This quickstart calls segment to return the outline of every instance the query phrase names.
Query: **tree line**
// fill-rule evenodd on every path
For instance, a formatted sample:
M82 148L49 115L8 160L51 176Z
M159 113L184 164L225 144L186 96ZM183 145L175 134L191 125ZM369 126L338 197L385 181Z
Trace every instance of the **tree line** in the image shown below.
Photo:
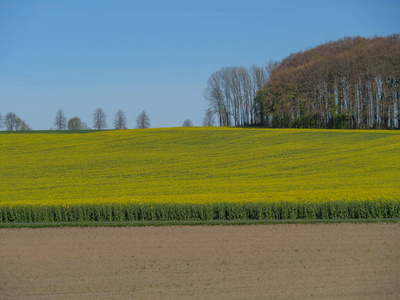
M54 124L56 130L91 130L92 128L98 130L106 129L108 125L107 122L107 116L102 108L97 108L93 114L93 128L90 127L77 116L67 119L62 109L59 109L56 113ZM3 117L0 113L0 128L4 127L8 131L25 131L32 130L30 126L13 112L9 112ZM113 125L113 129L127 129L127 120L124 111L120 109L114 114ZM150 128L150 116L143 110L136 119L136 128L141 129Z
M260 122L256 109L254 99L258 90L262 89L265 83L267 77L267 73L265 68L254 66L249 68L241 67L231 67L223 68L212 74L208 80L204 95L205 99L209 101L209 107L213 113L217 115L220 126L244 126L256 124Z
M56 114L54 124L57 130L90 130L86 123L82 122L79 117L74 117L69 119L68 122L63 111L59 109ZM99 130L106 129L108 125L107 122L107 115L102 108L97 108L93 114L93 129ZM123 110L119 109L115 114L113 120L113 128L118 130L123 129L127 129L127 121L126 116ZM150 128L150 118L148 114L143 110L136 119L136 128L141 129Z
M59 109L56 113L55 120L53 124L56 130L89 130L93 129L100 130L106 129L108 125L107 120L107 115L102 108L97 108L93 114L93 128L90 127L77 116L67 119L62 109ZM25 131L32 130L30 126L28 125L14 113L10 112L3 118L0 113L0 130L3 126L8 131ZM120 109L114 114L113 125L113 129L119 130L122 129L127 129L127 119L124 110ZM136 117L136 129L142 129L149 128L151 124L149 115L144 110ZM214 126L215 122L214 115L211 109L206 109L203 121L203 126ZM188 117L182 124L183 127L190 127L194 126L192 122Z
M288 127L297 128L387 129L400 129L400 34L395 34L387 37L364 38L360 37L352 38L348 37L335 41L329 42L303 52L291 54L280 62L270 63L266 68L258 70L259 80L252 75L254 68L246 69L242 67L224 68L210 76L205 92L205 97L213 113L219 118L220 126L242 126L253 125L280 128ZM253 89L252 84L261 88Z
M9 112L3 117L0 113L0 128L4 127L9 131L14 131L12 130L19 131L27 131L32 130L28 124L14 113L13 112Z

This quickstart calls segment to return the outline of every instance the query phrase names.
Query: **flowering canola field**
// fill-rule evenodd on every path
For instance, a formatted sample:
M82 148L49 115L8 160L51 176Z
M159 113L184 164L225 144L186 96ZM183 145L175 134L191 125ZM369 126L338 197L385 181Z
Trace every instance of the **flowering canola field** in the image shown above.
M385 204L384 212L377 212L378 216L395 217L399 214L400 190L400 131L376 131L210 128L161 128L159 129L107 131L83 133L46 133L0 134L0 222L13 221L91 220L240 218L302 218L306 209L311 217L322 218L322 205L326 211L324 217L335 217L329 211L345 210L344 217L348 217L348 210L365 209L372 205L374 211ZM271 208L277 210L274 216L265 212Z

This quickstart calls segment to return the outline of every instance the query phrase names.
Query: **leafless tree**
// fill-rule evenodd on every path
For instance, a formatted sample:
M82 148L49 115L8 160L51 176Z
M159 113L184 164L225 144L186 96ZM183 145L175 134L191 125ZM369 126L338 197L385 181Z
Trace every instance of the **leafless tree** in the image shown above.
M85 122L81 121L81 130L91 130L91 129Z
M93 115L93 127L98 130L100 130L106 128L107 126L106 118L107 116L103 110L102 108L97 108Z
M136 124L137 124L136 128L141 129L149 128L150 126L150 121L149 117L145 111L142 111L139 115L136 120Z
M15 130L18 131L27 131L32 130L28 124L27 125L25 121L24 121L18 117L16 119L15 126Z
M231 104L226 76L224 76L225 68L212 74L208 80L206 88L204 94L205 99L209 101L209 105L211 109L217 113L219 121L219 126L230 126L230 106Z
M0 129L3 127L4 123L4 122L1 112L0 114Z
M67 127L66 117L61 109L59 109L56 114L56 116L54 124L58 130L65 130Z
M117 129L127 129L126 124L126 117L123 111L124 110L119 109L116 113L114 117L114 128Z
M83 128L82 123L80 118L75 116L75 117L69 119L68 122L68 130L82 130ZM88 126L85 123L86 127Z
M211 108L210 108L206 110L205 115L203 121L203 126L214 126L215 122L214 114Z
M17 117L15 113L11 112L7 113L4 119L5 127L6 125L6 130L11 131L15 130L16 123Z
M267 73L265 69L259 67L253 66L248 69L244 67L232 67L224 68L212 74L209 79L204 94L205 99L209 101L209 107L216 113L219 120L220 126L244 126L254 124L258 122L255 109L256 108L254 100L259 89L262 88L266 81Z
M185 127L193 127L193 123L192 122L189 118L184 121L182 126Z

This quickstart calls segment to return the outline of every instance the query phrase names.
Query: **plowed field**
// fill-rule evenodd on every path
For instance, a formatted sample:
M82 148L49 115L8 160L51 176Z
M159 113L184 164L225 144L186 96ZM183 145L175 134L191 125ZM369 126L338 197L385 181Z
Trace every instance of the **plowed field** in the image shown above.
M0 299L313 299L398 299L400 292L400 224L379 223L365 224L297 224L230 226L189 226L104 228L100 227L84 228L0 229Z

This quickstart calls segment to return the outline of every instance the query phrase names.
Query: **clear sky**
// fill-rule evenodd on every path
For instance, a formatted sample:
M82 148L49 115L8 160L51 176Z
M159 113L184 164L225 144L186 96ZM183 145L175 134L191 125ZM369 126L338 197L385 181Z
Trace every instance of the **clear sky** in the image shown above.
M14 112L36 130L52 128L56 112L60 107L68 118L77 116L92 127L92 113L100 106L107 114L108 127L111 128L114 114L120 107L126 113L129 128L134 128L137 115L144 110L150 115L151 127L180 127L186 118L190 118L196 127L201 125L207 103L204 99L203 94L209 75L223 67L236 66L266 65L270 60L280 60L292 53L347 36L385 36L400 32L400 1L377 0L347 1L280 1L230 0L226 1L158 0L138 1L130 0L0 0L0 112L3 116L10 111Z

